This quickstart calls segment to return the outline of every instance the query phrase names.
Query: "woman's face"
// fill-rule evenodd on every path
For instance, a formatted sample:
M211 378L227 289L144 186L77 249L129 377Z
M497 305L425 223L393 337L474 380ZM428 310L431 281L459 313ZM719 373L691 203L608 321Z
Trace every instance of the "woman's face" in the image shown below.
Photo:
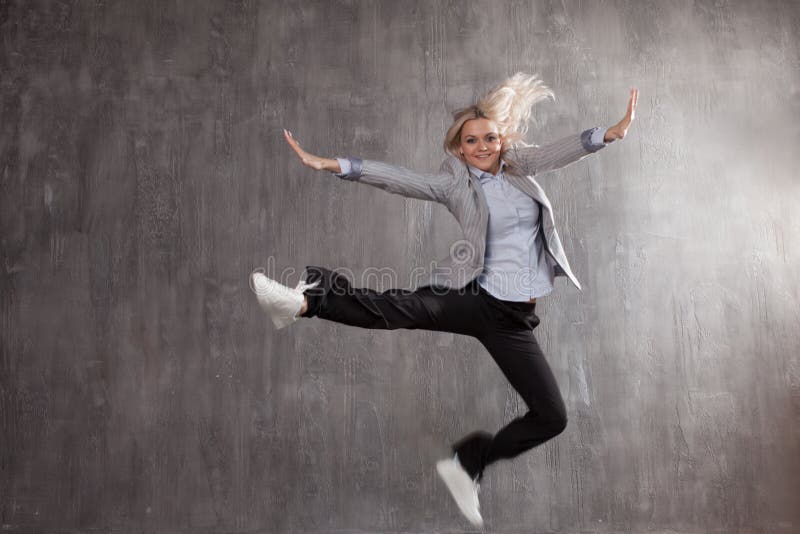
M484 118L466 120L461 131L459 148L467 163L481 170L496 174L499 169L499 164L502 145L502 139L498 133L498 128L495 122Z

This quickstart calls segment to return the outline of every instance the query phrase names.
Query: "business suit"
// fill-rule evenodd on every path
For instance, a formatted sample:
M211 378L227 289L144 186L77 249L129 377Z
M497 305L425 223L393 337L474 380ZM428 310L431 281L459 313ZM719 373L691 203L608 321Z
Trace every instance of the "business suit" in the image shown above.
M457 157L447 156L438 174L425 174L377 161L352 158L352 171L341 178L374 186L394 194L442 203L455 216L465 236L418 285L414 280L410 289L391 289L382 293L366 288L355 288L341 275L323 267L306 266L306 283L320 283L305 292L309 305L303 317L318 317L358 327L378 329L420 329L450 332L475 337L485 346L506 377L528 406L528 413L512 421L494 435L483 431L473 432L452 445L462 465L474 479L480 480L486 466L501 458L511 458L558 435L566 426L566 410L555 379L533 333L539 323L534 302L512 302L500 300L490 294L475 281L483 268L489 212L480 182ZM545 249L557 276L565 276L580 290L581 286L570 267L556 228L549 199L533 177L537 174L564 167L602 148L589 142L594 128L561 139L543 147L511 148L504 156L510 165L505 174L510 183L540 204L540 227L545 240Z
M423 280L423 285L462 288L482 272L486 241L486 232L489 212L479 180L469 172L464 162L451 155L444 160L438 174L426 174L378 161L353 159L353 171L342 178L374 186L389 192L408 197L438 202L446 206L459 223L465 239L455 244L449 256L440 260L437 265ZM566 276L580 291L581 285L571 270L557 231L549 199L533 176L564 167L600 149L604 145L591 145L591 135L598 127L565 137L543 147L511 148L505 157L511 164L506 177L512 184L541 204L542 228L549 260L553 262L556 276ZM412 280L412 288L419 286Z

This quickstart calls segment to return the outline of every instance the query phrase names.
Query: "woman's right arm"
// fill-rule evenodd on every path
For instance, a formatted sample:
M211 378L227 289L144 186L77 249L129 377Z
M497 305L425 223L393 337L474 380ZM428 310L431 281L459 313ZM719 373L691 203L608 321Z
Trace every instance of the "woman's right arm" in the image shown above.
M299 156L304 164L317 170L328 170L343 179L373 186L394 194L406 197L438 202L446 205L455 176L449 170L448 161L445 161L437 174L420 173L403 167L373 160L364 160L357 158L337 159L321 158L305 152L289 131L283 130L287 141Z
M363 160L359 158L346 158L350 168L348 173L336 173L339 178L373 186L388 192L406 197L437 202L446 204L449 197L453 181L453 175L447 171L447 167L444 163L438 174L421 173L404 167L373 160Z

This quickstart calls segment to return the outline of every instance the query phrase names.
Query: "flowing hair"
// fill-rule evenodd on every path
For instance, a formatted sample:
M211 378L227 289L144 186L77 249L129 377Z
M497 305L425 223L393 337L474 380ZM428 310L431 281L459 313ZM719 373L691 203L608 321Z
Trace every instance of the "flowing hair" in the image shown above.
M443 143L445 152L450 154L463 161L459 151L461 133L464 123L471 119L484 118L495 122L503 139L501 157L512 147L518 144L529 146L524 143L523 138L527 131L533 105L549 97L555 100L554 92L542 83L536 74L530 75L518 72L479 98L475 104L458 110L453 113L453 122L447 132Z

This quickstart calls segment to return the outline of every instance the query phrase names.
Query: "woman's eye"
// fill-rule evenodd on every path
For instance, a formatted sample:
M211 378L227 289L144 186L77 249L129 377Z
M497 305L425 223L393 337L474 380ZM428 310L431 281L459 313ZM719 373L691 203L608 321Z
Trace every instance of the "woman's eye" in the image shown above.
M476 141L473 139L469 139L468 138L467 143L473 143Z

